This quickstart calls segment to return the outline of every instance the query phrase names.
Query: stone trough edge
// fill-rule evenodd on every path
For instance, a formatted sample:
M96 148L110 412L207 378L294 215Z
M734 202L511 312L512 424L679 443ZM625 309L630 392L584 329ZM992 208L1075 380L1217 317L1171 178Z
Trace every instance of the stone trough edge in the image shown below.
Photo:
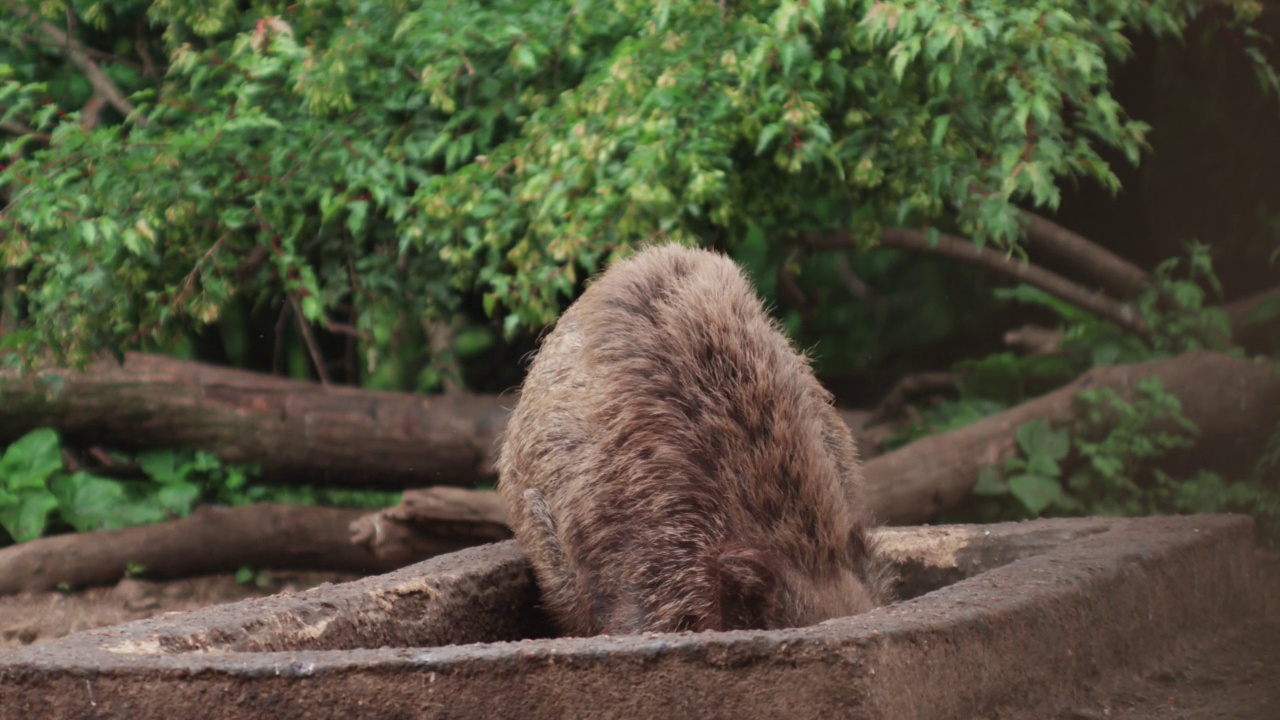
M1259 598L1252 560L1252 521L1235 515L1125 520L1040 521L1014 527L1079 529L1059 545L931 593L860 616L789 631L555 639L426 648L120 653L120 643L153 635L167 620L154 619L0 654L0 717L160 717L182 707L199 708L201 717L472 717L660 717L696 714L700 717L811 716L832 713L845 717L966 717L995 714L1030 717L1079 696L1088 683L1108 673L1136 671L1254 613ZM427 563L386 576L404 584Z

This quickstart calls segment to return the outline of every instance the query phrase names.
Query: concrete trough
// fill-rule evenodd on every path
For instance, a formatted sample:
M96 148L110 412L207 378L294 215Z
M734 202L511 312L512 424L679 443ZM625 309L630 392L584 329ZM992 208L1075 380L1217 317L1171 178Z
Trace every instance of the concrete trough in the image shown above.
M451 718L828 717L891 718L1045 717L1079 700L1097 683L1149 669L1255 617L1261 604L1251 519L1237 515L1132 519L1074 519L993 525L885 529L880 534L899 566L902 601L863 615L785 631L553 638L536 608L536 590L517 546L505 542L442 556L386 575L89 631L0 655L0 718Z

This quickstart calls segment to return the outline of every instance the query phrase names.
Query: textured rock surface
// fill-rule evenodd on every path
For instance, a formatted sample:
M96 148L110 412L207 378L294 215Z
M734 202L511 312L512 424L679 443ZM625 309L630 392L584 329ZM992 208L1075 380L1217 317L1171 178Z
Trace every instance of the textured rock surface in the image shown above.
M885 541L903 572L904 601L858 616L787 631L528 639L544 635L529 574L514 544L496 544L443 556L388 575L114 626L0 654L0 717L364 717L875 717L1046 717L1073 707L1085 712L1103 680L1143 673L1238 630L1263 610L1251 520L1228 515L1175 518L1055 520L1016 524L884 530Z

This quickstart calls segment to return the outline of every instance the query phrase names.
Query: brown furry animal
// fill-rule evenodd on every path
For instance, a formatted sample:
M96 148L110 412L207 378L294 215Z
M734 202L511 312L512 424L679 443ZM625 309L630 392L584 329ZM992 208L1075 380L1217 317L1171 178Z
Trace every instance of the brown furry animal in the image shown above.
M806 363L771 321L738 267L727 258L706 251L667 246L647 249L611 267L564 313L534 360L507 430L499 461L499 490L510 507L514 533L530 557L546 605L564 633L571 635L793 627L868 610L885 601L884 565L870 544L867 515L860 500L861 474L853 439Z

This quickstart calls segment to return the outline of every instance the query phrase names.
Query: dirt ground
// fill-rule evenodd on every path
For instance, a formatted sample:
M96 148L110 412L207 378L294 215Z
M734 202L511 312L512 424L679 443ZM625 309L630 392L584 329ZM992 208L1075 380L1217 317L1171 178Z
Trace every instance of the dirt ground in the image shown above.
M1259 562L1268 592L1266 615L1250 626L1225 635L1216 643L1190 655L1168 660L1161 669L1144 677L1114 679L1091 699L1058 715L1065 720L1277 720L1280 716L1280 554L1266 554ZM260 574L256 584L244 585L228 575L161 582L128 579L111 588L99 588L76 593L47 593L0 598L0 649L17 647L87 629L139 619L166 612L190 610L207 605L266 595L285 590L297 591L328 582L341 582L354 577L336 573L281 572Z
M162 582L126 579L114 587L89 589L81 592L53 592L0 597L0 650L64 636L78 631L136 620L168 612L192 610L209 605L268 595L287 590L298 591L329 582L344 582L357 576L338 573L303 572L261 572L252 584L239 584L233 575L221 575Z

